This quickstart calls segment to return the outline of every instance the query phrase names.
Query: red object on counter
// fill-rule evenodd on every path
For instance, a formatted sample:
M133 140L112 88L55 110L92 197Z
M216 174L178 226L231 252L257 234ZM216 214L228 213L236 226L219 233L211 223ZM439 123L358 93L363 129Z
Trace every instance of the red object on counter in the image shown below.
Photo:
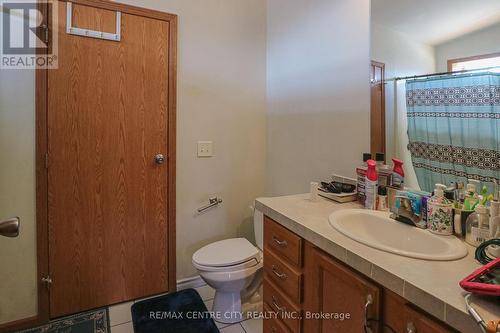
M465 290L472 293L494 296L500 296L500 285L496 284L483 283L478 281L480 277L485 275L494 269L500 269L500 258L497 259L478 269L461 281L460 281L459 285Z
M366 177L371 181L377 181L378 179L378 174L376 170L376 162L373 160L368 160L367 162L368 168L366 172Z
M394 164L393 171L394 172L398 174L402 177L404 177L403 161L402 161L398 159L393 158L392 160Z

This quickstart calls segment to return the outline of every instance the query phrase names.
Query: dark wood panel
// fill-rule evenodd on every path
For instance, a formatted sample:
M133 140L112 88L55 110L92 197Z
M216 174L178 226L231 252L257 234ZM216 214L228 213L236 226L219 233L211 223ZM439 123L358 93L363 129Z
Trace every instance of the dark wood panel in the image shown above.
M385 85L384 81L385 71L385 65L378 62L372 61L371 66L371 116L370 118L371 130L370 134L371 138L371 152L374 157L377 152L386 153L386 148L385 103Z
M277 311L277 316L287 327L291 332L296 333L301 332L301 321L300 317L302 314L302 310L300 306L289 299L277 286L272 283L269 279L265 278L264 280L263 291L264 295L263 300L269 307L273 311Z
M277 256L270 250L267 250L264 255L264 270L266 278L272 281L294 302L300 304L302 300L302 272L295 269L287 264Z
M302 267L302 238L301 238L265 215L264 220L264 251L269 248L276 253L279 257L289 261L290 264L299 268Z
M335 319L324 320L318 319L304 320L304 332L311 333L321 332L326 333L346 332L355 333L360 333L364 332L365 315L364 310L368 294L372 297L373 304L369 306L367 314L369 319L380 320L380 305L381 289L360 275L354 272L310 244L306 243L304 256L307 258L304 273L305 284L304 295L304 310L314 313L335 314L349 314L350 318L345 320ZM373 322L370 326L373 332L378 332L378 324Z
M51 288L51 316L53 317L167 291L172 274L168 272L170 252L174 247L167 236L168 221L175 213L168 197L169 171L170 162L162 165L155 164L153 158L158 152L175 159L175 151L169 152L172 135L169 131L172 101L168 94L175 91L175 79L170 79L172 59L169 54L171 32L169 22L132 15L122 14L122 42L115 42L69 35L64 32L66 5L61 3L59 17L59 70L49 71L49 222L50 272L54 282ZM80 25L98 30L105 29L114 15L103 10L87 6L74 5L73 19Z
M265 303L264 302L263 308L265 313L267 317L263 322L263 333L290 333L290 331L283 322L279 319L278 318L278 313L270 308L270 306Z

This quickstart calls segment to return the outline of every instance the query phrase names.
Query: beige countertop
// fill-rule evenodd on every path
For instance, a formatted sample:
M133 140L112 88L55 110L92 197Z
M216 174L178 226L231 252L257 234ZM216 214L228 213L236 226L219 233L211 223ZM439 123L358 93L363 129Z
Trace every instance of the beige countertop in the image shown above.
M315 202L309 200L309 194L296 195L270 198L257 198L255 208L282 225L363 274L370 277L383 286L393 291L432 315L462 332L481 332L477 326L467 313L463 297L465 293L459 285L459 281L481 266L474 260L474 248L467 245L469 252L468 256L462 259L453 261L430 261L408 258L385 252L363 245L341 234L329 225L328 216L335 211L361 207L356 203L349 203L341 204L322 198ZM498 298L494 298L474 296L471 301L485 320L500 319L500 302Z

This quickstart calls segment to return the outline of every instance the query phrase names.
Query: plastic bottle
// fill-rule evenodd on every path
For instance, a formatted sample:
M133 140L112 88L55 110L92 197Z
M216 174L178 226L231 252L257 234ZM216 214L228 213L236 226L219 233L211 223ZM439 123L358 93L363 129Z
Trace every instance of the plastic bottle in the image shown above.
M478 198L477 189L477 181L473 180L469 180L469 182L467 185L467 191L464 199L463 210L468 211L473 211L475 207L479 200Z
M363 156L363 164L359 167L356 168L357 180L357 185L358 201L362 204L364 204L365 200L365 180L367 168L367 166L366 162L371 159L371 154L369 153L364 153Z
M379 186L383 186L385 187L390 185L390 179L392 175L392 172L391 167L385 164L385 154L383 153L376 153L376 157L375 159L377 163L378 180L378 184Z
M378 194L376 199L377 205L377 210L382 211L388 211L387 194L387 188L384 186L379 184L378 187Z
M378 174L376 168L376 162L373 160L368 160L367 163L368 168L367 169L365 179L365 197L366 195L365 203L365 208L375 210L376 208L377 185L378 183Z
M401 189L403 188L404 180L404 175L403 162L400 160L394 158L392 159L394 166L393 165L392 180L392 186Z
M466 242L473 246L477 247L482 243L490 238L489 213L489 209L482 205L478 205L475 210L475 213L471 214L468 218L466 224L466 236L465 238Z
M452 202L445 197L444 193L446 186L442 184L436 184L434 192L434 196L429 199L427 208L428 212L427 216L429 221L427 222L428 230L434 233L442 235L453 235L453 206Z

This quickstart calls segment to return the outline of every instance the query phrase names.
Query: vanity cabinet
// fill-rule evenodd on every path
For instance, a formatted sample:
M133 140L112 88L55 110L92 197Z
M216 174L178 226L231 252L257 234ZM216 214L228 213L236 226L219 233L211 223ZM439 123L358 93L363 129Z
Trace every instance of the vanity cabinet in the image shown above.
M383 302L384 304L383 323L387 326L382 328L383 333L403 332L408 333L452 333L456 331L439 322L423 312L419 310L407 301L393 292L386 290L384 294Z
M339 261L266 216L264 220L264 309L266 313L263 328L263 333L336 333L364 333L365 320L370 333L449 333L456 332L444 324L418 309L401 297L383 287Z
M302 332L302 306L303 284L303 239L266 216L264 219L264 280L263 293L264 307L272 312L272 318L265 320L264 328L264 332L275 333L281 332L290 333L298 333Z
M329 255L307 243L305 247L305 280L304 291L305 295L304 310L306 314L317 316L304 320L304 332L362 332L366 320L371 332L377 333L380 320L381 306L381 288L359 274L341 264Z

